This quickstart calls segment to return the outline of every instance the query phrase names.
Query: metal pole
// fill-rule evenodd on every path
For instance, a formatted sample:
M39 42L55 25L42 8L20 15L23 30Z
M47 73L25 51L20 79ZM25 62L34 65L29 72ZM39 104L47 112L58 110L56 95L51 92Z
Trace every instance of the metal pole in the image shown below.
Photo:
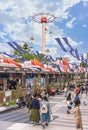
M42 22L42 53L45 54L46 52L46 48L45 50L46 46L46 33L45 29L46 27L46 23L44 22Z

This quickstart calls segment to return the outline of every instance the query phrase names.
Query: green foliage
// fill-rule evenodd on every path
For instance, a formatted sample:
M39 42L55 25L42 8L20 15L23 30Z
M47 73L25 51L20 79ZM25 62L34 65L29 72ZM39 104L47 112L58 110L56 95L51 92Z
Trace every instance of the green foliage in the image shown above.
M22 54L24 60L33 60L34 58L34 56L30 54Z
M17 99L19 99L21 94L20 93L20 84L17 84Z
M16 101L14 100L12 101L10 101L3 104L3 106L12 106L16 104Z
M48 49L46 49L46 52L50 52L50 50Z
M20 53L16 51L14 51L14 55L17 56L22 56L22 59L16 58L18 59L14 59L17 60L15 61L22 62L26 60L31 60L36 59L41 62L44 63L48 64L50 61L49 60L44 58L45 55L41 53L40 55L40 53L36 55L30 54ZM30 52L30 48L28 48L27 44L25 48L23 47L27 52Z
M62 57L56 57L57 60L62 60Z
M14 55L17 56L22 56L22 58L20 59L18 58L14 59L18 62L22 62L26 60L26 61L36 59L41 62L47 64L51 63L50 62L50 60L44 58L45 55L41 53L42 54L38 53L37 55L22 53L17 52L19 51L14 51ZM31 50L31 49L26 42L22 45L24 46L22 47L26 52L30 52ZM47 52L49 52L49 49L47 49Z
M81 67L87 68L88 66L86 63L82 62L80 64Z
M37 93L38 82L38 78L36 76L34 79L34 89L33 94Z

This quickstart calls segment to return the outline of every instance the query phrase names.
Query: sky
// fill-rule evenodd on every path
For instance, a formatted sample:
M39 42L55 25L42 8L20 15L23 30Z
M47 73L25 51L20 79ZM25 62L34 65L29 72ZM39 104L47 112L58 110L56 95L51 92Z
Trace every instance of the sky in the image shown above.
M7 52L8 54L13 53L14 50L6 43L15 41L20 45L22 46L24 42L28 42L29 47L33 47L33 50L38 50L40 53L42 49L42 24L33 21L32 18L35 15L40 16L36 14L42 13L46 14L48 13L54 16L55 16L55 20L51 23L46 23L46 49L50 50L49 54L53 57L66 56L70 57L71 60L75 60L69 52L64 52L54 38L58 38L62 39L63 37L67 37L72 48L77 49L80 55L83 54L85 57L87 52L88 54L88 0L19 0L21 1L15 0L0 0L0 52ZM31 37L35 38L33 39L35 40L31 41ZM65 43L62 44L65 46Z

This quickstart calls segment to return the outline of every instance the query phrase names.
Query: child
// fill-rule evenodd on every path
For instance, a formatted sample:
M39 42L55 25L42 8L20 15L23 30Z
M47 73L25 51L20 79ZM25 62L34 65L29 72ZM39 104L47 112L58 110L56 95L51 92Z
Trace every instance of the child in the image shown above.
M72 109L72 103L73 105L71 97L71 93L69 93L66 100L67 100L67 114L70 114L70 110Z
M87 105L87 103L86 94L82 94L82 99L83 105Z
M78 99L74 100L74 119L76 123L76 126L77 130L83 130L82 123L82 119L80 110L79 105L80 105L80 101L81 100Z

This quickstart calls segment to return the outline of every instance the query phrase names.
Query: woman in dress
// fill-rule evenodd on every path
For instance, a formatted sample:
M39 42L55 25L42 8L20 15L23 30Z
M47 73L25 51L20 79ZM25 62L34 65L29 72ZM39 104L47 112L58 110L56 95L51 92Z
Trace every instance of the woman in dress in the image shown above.
M80 100L78 98L74 100L74 118L76 125L77 130L83 130L82 124L82 120L80 108L79 105L80 107Z
M30 117L30 121L31 121L35 124L33 125L37 125L39 123L40 119L40 111L39 113L40 108L40 104L38 99L37 98L37 94L35 94L33 100L32 98L31 107Z

